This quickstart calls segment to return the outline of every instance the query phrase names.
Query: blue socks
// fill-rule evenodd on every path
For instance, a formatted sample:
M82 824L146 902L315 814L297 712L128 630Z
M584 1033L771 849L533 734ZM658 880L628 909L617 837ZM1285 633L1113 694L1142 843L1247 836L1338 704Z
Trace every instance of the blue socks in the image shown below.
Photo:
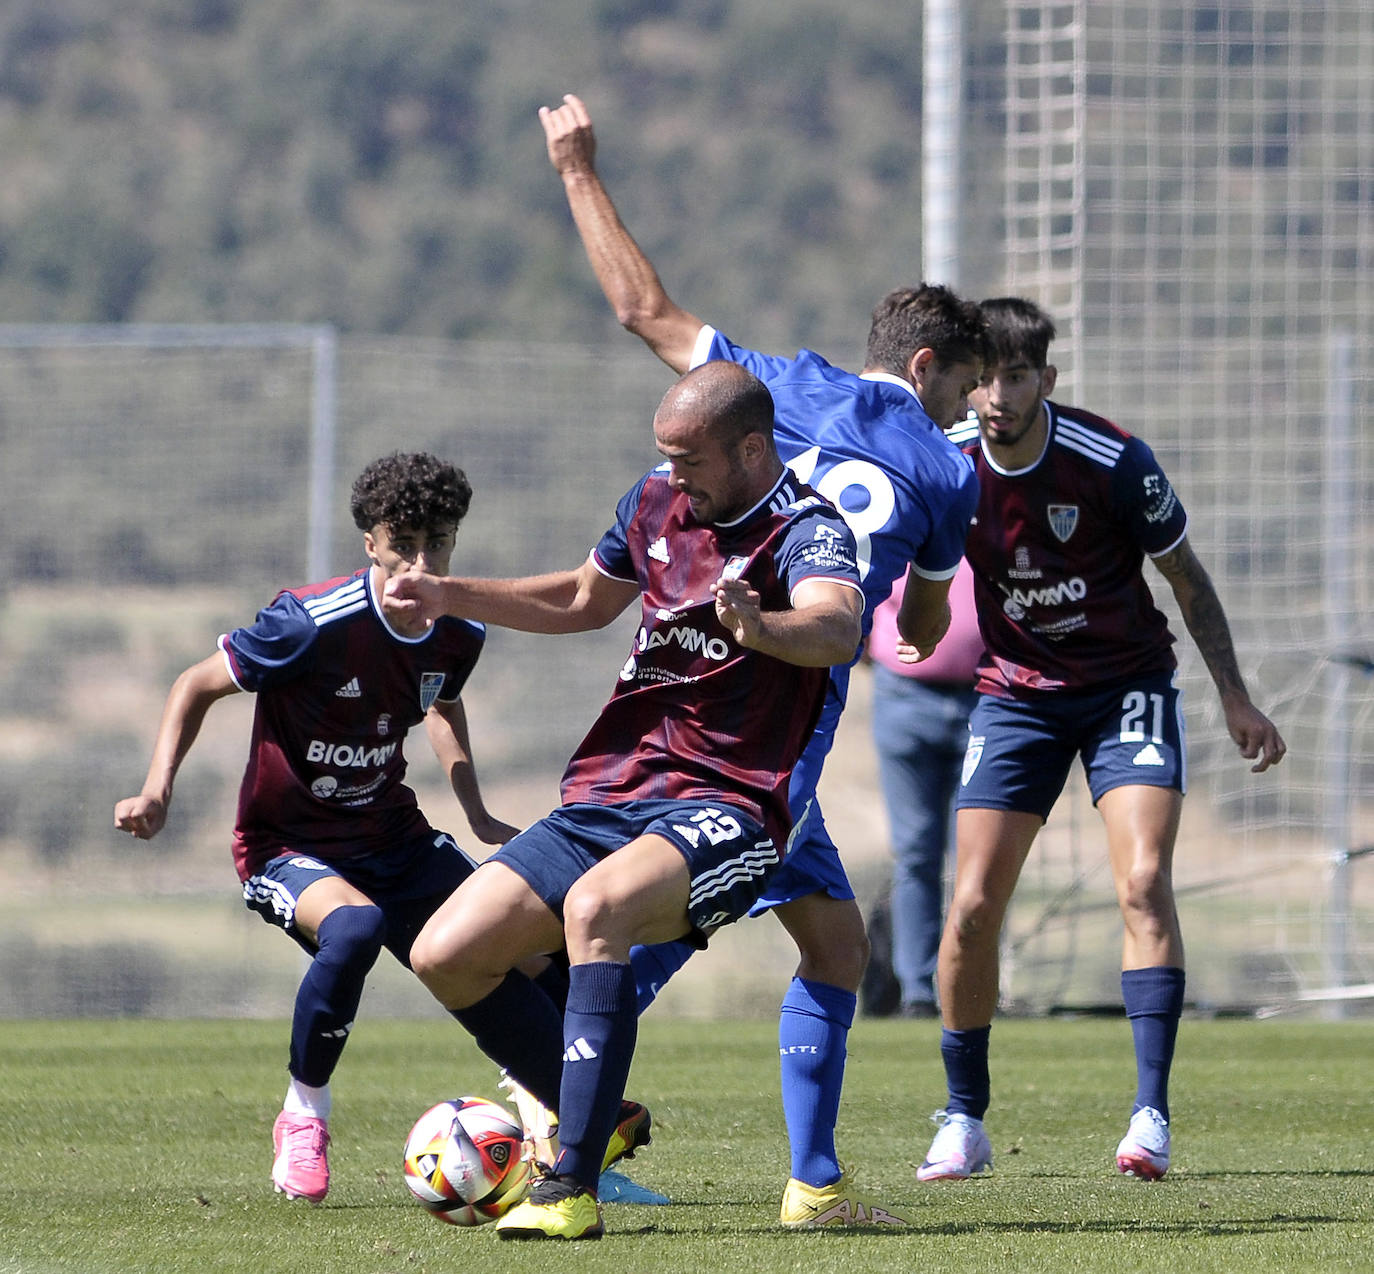
M1184 997L1185 970L1175 967L1153 967L1123 971L1121 977L1122 998L1132 1031L1137 1067L1137 1090L1132 1113L1147 1105L1155 1108L1168 1121L1168 1084Z
M562 1015L548 994L522 972L512 970L494 992L469 1007L450 1011L451 1015L472 1034L479 1048L550 1109L558 1111L562 1067Z
M596 1191L607 1146L617 1124L637 1037L638 1014L634 973L630 964L599 962L574 965L569 969L569 989L564 1021L564 1043L561 1095L558 1103L560 1152L556 1172L572 1177L579 1185Z
M857 995L834 986L794 977L784 998L779 1019L779 1044L783 1109L791 1147L791 1177L817 1188L835 1182L842 1175L833 1142L847 1053L847 1037L855 1012Z
M652 1003L669 980L687 961L697 948L684 941L672 941L649 946L637 945L631 948L630 961L635 977L638 999L638 1011L641 1015Z
M943 1029L940 1046L946 1074L948 1091L947 1111L952 1114L959 1113L982 1120L990 1103L989 1042L991 1026L961 1030Z
M366 978L382 949L386 923L381 908L370 906L339 906L319 924L316 953L298 989L294 1007L288 1073L301 1082L314 1088L327 1085L342 1053L357 1012Z

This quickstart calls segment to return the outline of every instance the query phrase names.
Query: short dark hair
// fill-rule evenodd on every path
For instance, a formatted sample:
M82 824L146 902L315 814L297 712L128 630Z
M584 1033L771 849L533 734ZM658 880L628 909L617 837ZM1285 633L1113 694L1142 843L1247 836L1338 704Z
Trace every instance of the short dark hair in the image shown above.
M772 396L766 385L743 366L726 360L712 360L687 372L665 396L665 402L689 392L695 404L708 409L712 418L712 432L727 450L732 450L750 433L762 433L771 449L774 443L775 406Z
M1055 323L1041 308L1027 298L1009 296L985 299L979 305L987 321L992 360L999 364L1013 363L1022 359L1038 370L1044 369L1048 362L1048 348L1056 333Z
M394 531L401 528L421 529L458 526L467 512L471 501L472 489L462 470L425 452L396 453L372 461L354 481L351 494L351 511L356 527L366 532L379 525Z
M929 348L934 352L937 364L943 368L954 362L972 361L985 362L988 355L986 322L977 304L961 298L944 286L923 283L918 286L896 289L883 298L873 311L865 361L865 368L884 371L903 378L908 377L910 361L918 349Z

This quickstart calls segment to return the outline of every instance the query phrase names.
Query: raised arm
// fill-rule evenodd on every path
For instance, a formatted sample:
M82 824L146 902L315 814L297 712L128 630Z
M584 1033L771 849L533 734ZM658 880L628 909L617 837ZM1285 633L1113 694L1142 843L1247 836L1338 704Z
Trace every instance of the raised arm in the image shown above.
M114 813L115 826L140 839L152 839L164 826L176 776L198 733L208 710L215 701L239 691L229 674L223 655L217 652L182 672L173 685L165 703L148 771L140 794L117 802Z
M511 839L521 830L492 816L486 809L476 774L465 711L460 698L450 702L438 701L426 712L425 723L427 735L474 833L485 844L500 845Z
M670 300L656 271L621 220L594 167L596 142L587 108L579 98L568 93L559 108L540 107L549 158L562 179L568 203L593 270L621 325L642 339L656 355L680 375L689 369L693 346L704 323Z
M383 609L396 618L419 616L430 622L444 614L533 633L554 634L588 631L606 626L640 595L636 582L611 579L597 570L589 557L578 569L546 575L508 579L482 579L433 576L409 572L387 580L383 596Z
M1245 758L1257 761L1250 769L1259 774L1283 758L1287 747L1272 722L1252 704L1240 673L1226 616L1209 576L1184 537L1170 552L1152 559L1170 585L1186 625L1197 646L1219 694L1229 733Z

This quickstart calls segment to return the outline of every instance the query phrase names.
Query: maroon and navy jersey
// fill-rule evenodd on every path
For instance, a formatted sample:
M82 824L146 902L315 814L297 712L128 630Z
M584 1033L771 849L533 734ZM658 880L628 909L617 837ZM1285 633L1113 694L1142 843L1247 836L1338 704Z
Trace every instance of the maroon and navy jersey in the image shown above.
M218 642L236 685L257 694L250 757L241 785L233 848L236 868L244 881L274 855L296 848L326 860L378 852L430 831L412 792L405 784L404 737L435 702L456 700L481 651L486 631L481 625L444 616L420 637L404 637L386 623L367 568L352 576L282 592L247 626L222 635Z
M979 671L979 691L1011 699L1029 692L1081 689L1174 668L1173 638L1142 573L1145 556L1161 556L1186 536L1186 513L1148 446L1105 419L1082 410L1046 402L1048 433L1044 450L1035 462L1020 471L1003 471L989 460L972 416L949 433L973 460L980 485L980 498L965 550L974 572L977 612L987 652Z
M744 578L759 594L764 612L790 608L792 592L806 579L832 579L861 591L853 535L836 509L785 470L773 490L748 513L729 524L702 524L693 517L686 497L672 489L664 465L644 477L619 503L616 521L593 550L592 563L607 577L638 583L642 597L641 625L613 694L571 759L562 781L563 802L617 803L648 798L730 800L761 822L781 847L792 824L786 800L789 774L810 737L823 704L829 669L798 666L740 646L716 616L711 586L719 577Z

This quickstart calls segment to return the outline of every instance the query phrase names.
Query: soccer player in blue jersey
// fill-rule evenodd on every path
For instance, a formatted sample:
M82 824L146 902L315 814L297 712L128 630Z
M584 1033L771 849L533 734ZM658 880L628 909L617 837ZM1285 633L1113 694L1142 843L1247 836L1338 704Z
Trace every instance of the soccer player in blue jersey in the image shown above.
M957 568L977 493L970 467L941 433L966 411L966 396L982 370L986 326L976 306L934 286L898 289L883 299L874 311L863 372L855 376L804 350L794 358L771 357L736 345L670 300L655 270L623 225L594 167L595 139L584 103L569 94L558 108L540 110L550 159L559 175L594 272L621 322L677 372L716 359L745 365L767 384L775 399L777 444L786 463L838 506L855 534L866 599L865 626L905 572L905 593L898 627L913 647L929 654L949 625L948 590ZM901 1223L901 1215L858 1190L837 1159L835 1134L849 1031L869 950L863 919L816 802L816 787L847 695L849 660L834 668L823 718L793 775L790 796L794 812L810 811L798 843L754 911L773 910L799 947L800 962L782 1003L779 1026L782 1096L791 1149L791 1173L781 1202L781 1221L788 1225L843 1225L881 1217ZM647 1003L691 952L683 945L636 951L642 1002Z
M406 784L402 745L409 729L421 722L479 841L499 845L518 830L487 813L477 781L460 692L481 652L486 632L479 624L451 619L428 626L412 618L389 619L381 610L382 586L399 575L446 572L472 490L463 472L425 453L391 455L370 464L353 485L351 508L371 564L352 575L282 592L248 625L221 636L217 652L182 672L169 692L142 792L115 805L115 825L143 840L164 827L177 773L212 704L241 690L257 693L250 756L240 790L232 850L246 905L292 937L312 958L297 993L291 1033L288 1091L274 1126L273 1184L279 1192L317 1202L328 1192L329 1082L349 1036L367 975L384 945L406 966L413 938L474 866L451 837L430 827Z
M597 1238L603 1229L595 1188L606 1154L615 1147L639 1014L631 946L683 938L699 948L713 931L745 914L792 851L794 822L787 798L788 777L822 712L830 665L847 661L859 645L863 602L852 534L839 514L784 466L773 443L773 404L767 388L749 372L731 363L712 363L687 374L668 391L654 418L655 441L666 460L620 500L615 521L580 568L516 581L402 578L388 585L388 605L418 605L426 615L450 613L534 632L563 633L602 627L639 599L641 625L614 692L574 754L562 779L562 806L491 856L428 923L411 951L415 970L493 1058L559 1117L558 1160L522 1204L497 1223L501 1238ZM514 966L565 945L570 963L565 1019Z
M1217 689L1230 735L1257 773L1280 761L1286 748L1276 728L1251 702L1241 676L1221 602L1188 541L1185 510L1147 445L1097 415L1050 401L1057 370L1047 361L1054 323L1024 298L998 298L983 303L995 352L971 400L977 417L951 433L976 464L982 490L967 547L985 646L957 805L957 875L937 964L949 1098L939 1131L917 1174L921 1180L960 1180L993 1165L982 1118L991 1099L987 1045L998 994L998 939L1006 909L1027 854L1079 756L1106 831L1107 851L1124 924L1121 990L1136 1049L1137 1087L1128 1130L1115 1152L1119 1170L1151 1181L1164 1176L1170 1161L1168 1082L1184 995L1184 953L1172 888L1172 859L1185 785L1184 737L1172 636L1142 574L1148 556L1168 583Z

